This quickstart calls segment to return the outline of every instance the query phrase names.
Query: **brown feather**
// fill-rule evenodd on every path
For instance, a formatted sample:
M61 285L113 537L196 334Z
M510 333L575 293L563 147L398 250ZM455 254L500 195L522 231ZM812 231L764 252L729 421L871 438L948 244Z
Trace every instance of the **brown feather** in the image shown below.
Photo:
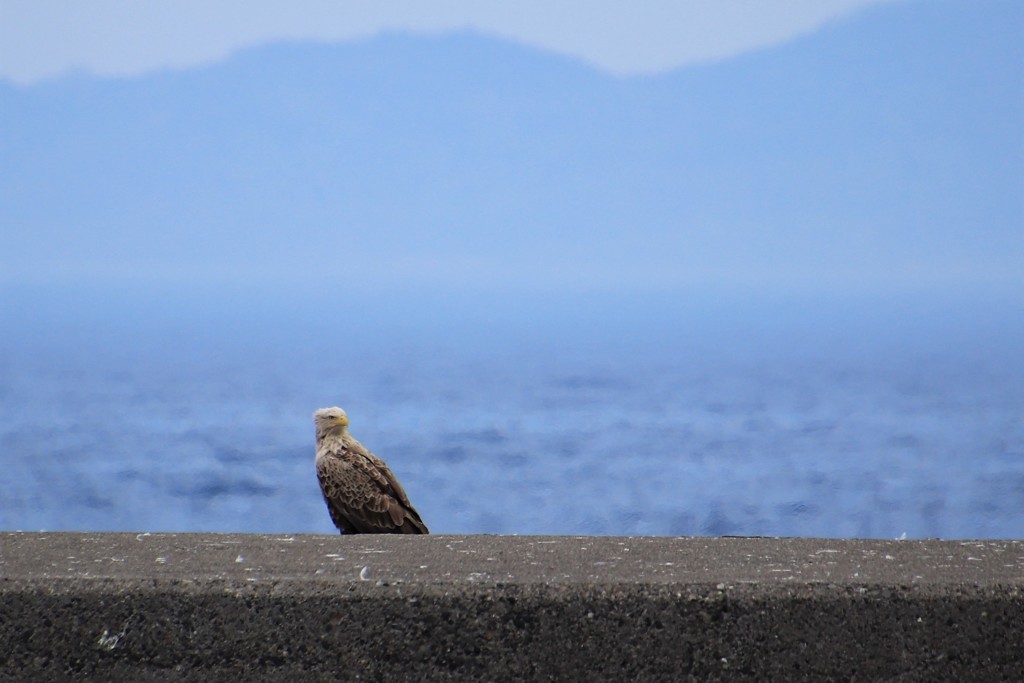
M319 483L331 518L337 528L344 534L373 533L426 534L428 530L399 482L386 464L342 428L322 434L318 432L316 467Z

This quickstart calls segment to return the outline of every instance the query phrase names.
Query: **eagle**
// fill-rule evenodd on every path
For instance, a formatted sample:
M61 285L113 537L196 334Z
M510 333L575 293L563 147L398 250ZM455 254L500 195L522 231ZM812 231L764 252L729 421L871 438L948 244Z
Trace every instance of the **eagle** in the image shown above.
M349 420L345 411L338 407L318 409L313 415L316 432L316 470L321 490L333 523L344 534L370 533L429 534L428 530L400 484L387 465L348 433Z

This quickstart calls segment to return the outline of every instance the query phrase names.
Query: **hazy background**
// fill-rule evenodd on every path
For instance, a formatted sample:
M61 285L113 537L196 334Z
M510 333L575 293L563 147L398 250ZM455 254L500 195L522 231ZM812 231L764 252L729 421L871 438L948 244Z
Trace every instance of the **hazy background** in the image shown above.
M734 2L525 4L345 3L180 3L152 8L130 3L0 2L0 463L0 526L7 528L330 532L313 474L311 412L336 403L348 409L356 435L391 463L434 532L1024 537L1024 6L1016 2L881 0L766 4Z

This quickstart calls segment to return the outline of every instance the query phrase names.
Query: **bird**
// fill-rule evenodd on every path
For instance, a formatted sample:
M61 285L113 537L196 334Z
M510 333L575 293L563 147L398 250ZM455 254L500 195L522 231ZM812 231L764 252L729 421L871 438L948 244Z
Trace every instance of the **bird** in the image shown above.
M332 521L342 534L375 533L414 534L429 534L428 529L395 476L385 462L371 452L348 432L349 420L345 411L338 407L318 409L313 415L316 432L316 451L315 464L320 487Z

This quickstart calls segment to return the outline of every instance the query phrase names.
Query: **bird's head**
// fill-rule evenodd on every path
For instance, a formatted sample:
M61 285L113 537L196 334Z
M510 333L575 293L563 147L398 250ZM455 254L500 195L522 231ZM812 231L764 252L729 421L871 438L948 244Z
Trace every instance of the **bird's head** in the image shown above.
M331 432L343 433L350 423L344 410L339 407L331 407L317 410L314 414L314 422L318 439Z

